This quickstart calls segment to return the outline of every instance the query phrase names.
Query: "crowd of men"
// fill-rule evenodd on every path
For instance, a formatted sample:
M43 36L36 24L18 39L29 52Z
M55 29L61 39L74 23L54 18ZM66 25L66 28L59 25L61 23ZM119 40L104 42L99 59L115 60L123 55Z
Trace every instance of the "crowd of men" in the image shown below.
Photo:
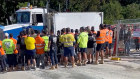
M50 69L53 70L58 68L59 66L58 64L64 65L64 67L68 67L67 66L72 64L72 67L78 66L82 66L88 64L103 64L104 62L104 57L111 57L112 55L111 51L112 43L113 32L110 27L110 25L106 25L100 24L99 28L100 30L96 32L93 27L81 27L80 30L76 29L74 33L74 30L69 28L64 28L60 31L57 31L57 35L54 34L53 30L50 31L44 30L41 31L43 32L37 31L36 32L32 29L28 29L21 32L20 33L17 40L13 38L13 34L11 34L5 33L5 39L2 41L0 41L0 59L1 71L3 72L8 71L27 70L34 69L38 68L45 69L46 66L51 65ZM98 58L101 57L101 61L99 63ZM95 61L94 59L95 56Z

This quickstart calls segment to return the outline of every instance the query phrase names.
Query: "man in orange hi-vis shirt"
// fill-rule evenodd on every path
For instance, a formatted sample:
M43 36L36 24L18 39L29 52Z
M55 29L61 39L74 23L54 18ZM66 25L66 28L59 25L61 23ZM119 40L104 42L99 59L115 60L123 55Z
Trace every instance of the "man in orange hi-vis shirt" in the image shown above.
M17 53L18 55L18 51L16 47L17 47L17 40L13 38L13 34L9 34L11 41L12 39L15 46L14 54L13 55L14 61L14 65L16 65L15 70L19 69L18 68L17 55L18 57Z
M37 37L35 39L36 44L35 42L36 50L37 58L36 62L37 60L37 67L43 68L44 70L45 66L44 61L44 57L45 55L44 54L45 50L44 52L45 43L44 39L41 37L40 36L40 31L37 31Z
M6 71L6 65L7 67L6 63L5 58L6 60L4 49L2 47L2 41L0 41L0 59L1 71L4 72Z
M108 27L109 31L109 57L111 57L111 52L112 44L113 32L111 29L111 27Z
M108 27L108 25L104 25L104 30L106 33L105 37L105 41L104 45L106 50L105 56L106 56L107 59L108 57L109 53L108 55L109 51L109 31L107 27Z

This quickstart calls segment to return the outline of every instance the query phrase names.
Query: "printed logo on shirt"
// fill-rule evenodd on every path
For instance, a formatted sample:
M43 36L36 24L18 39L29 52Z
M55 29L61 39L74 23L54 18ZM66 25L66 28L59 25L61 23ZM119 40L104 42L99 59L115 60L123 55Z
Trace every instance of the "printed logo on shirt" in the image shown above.
M53 42L56 43L57 41L57 37L53 37Z
M11 42L7 42L9 41L5 42L5 44L6 48L10 48L10 46Z
M109 31L107 31L106 33L107 37L109 35Z

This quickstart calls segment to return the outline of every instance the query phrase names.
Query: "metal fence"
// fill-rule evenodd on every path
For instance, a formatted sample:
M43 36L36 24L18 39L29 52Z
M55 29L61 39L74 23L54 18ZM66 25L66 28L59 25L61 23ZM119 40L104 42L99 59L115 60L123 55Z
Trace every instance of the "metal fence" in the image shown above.
M116 34L115 39L114 53L118 53L115 55L129 55L133 53L138 53L140 54L139 48L140 38L140 19L128 19L126 20L120 20L116 22L118 22L116 26L116 32L115 30Z

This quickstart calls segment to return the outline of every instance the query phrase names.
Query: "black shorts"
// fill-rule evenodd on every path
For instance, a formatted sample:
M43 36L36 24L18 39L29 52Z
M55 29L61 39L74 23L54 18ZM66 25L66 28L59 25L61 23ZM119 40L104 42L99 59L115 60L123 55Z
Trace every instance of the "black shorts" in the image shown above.
M87 48L79 48L79 52L82 53L86 53L87 52Z
M50 55L50 54L47 50L45 53L45 57L51 56Z
M105 48L109 47L109 43L107 42L105 42L104 45Z
M96 51L100 51L104 49L104 44L97 44Z
M109 44L109 49L113 48L112 47L112 43Z
M26 51L27 55L27 58L30 59L35 59L36 54L36 50L34 49L32 50L26 50L27 52Z

